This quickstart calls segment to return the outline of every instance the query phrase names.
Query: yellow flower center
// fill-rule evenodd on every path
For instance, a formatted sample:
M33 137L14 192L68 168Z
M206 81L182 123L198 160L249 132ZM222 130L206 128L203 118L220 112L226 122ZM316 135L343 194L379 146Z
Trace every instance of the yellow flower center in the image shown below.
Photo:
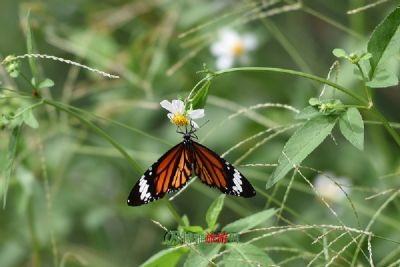
M189 124L189 120L188 119L185 115L178 113L177 113L171 118L171 122L176 125L179 126L187 126Z
M245 49L243 43L239 41L238 41L236 42L235 42L231 49L232 49L232 51L235 56L239 56L243 54Z

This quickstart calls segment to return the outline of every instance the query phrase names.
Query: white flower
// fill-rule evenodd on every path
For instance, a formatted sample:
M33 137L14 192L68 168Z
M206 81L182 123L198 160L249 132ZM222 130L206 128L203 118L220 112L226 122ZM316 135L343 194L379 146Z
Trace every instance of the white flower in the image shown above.
M225 29L220 32L219 40L212 44L210 49L212 54L217 57L216 66L219 69L224 69L232 67L237 58L241 63L248 63L249 59L246 52L253 50L257 47L257 41L254 35L250 34L240 35L236 32L230 29Z
M351 183L349 179L345 177L339 177L337 178L332 175L327 173L328 174L321 174L316 177L314 181L314 186L317 192L326 200L332 202L338 202L342 200L346 197L345 193L350 195L350 189ZM340 186L339 188L338 183Z
M168 115L167 115L171 122L176 125L180 127L187 126L190 122L193 127L195 128L199 128L198 124L193 120L198 119L204 117L204 109L186 110L185 109L185 105L183 101L179 100L172 100L172 102L166 101L168 100L164 100L160 102L160 104L163 108L169 111Z

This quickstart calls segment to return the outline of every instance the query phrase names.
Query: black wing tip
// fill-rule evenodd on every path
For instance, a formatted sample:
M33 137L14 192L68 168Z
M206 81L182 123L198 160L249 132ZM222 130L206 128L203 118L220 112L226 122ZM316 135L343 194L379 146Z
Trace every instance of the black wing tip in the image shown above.
M239 195L245 198L249 198L254 197L256 196L256 192L253 188L251 191L244 192L242 195Z

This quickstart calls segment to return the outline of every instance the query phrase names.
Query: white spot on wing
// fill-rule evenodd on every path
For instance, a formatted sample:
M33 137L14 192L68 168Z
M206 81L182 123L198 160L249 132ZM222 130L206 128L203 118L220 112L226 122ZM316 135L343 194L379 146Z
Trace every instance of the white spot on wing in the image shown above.
M140 198L141 200L145 200L145 202L147 198L146 197L147 194L151 194L147 192L149 187L148 183L147 185L147 179L146 181L145 176L143 176L140 178L139 187L139 193L141 193Z
M147 183L146 185L140 188L139 191L140 193L141 191L140 199L142 200L144 199L146 194L148 193L147 191L149 187L149 186ZM142 192L141 190L142 188Z
M241 175L238 170L235 169L234 173L233 177L234 175L233 181L235 185L231 188L235 191L235 193L239 195L243 190L241 185L243 184L242 180L240 179L242 178Z

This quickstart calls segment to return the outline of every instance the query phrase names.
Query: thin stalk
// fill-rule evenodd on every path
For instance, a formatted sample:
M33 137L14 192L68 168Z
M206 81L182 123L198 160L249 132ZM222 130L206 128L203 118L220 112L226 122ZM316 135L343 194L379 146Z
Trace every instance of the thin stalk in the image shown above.
M25 108L13 116L13 118L15 118L21 115L25 112L30 109L32 110L39 106L40 106L44 103L42 99L41 101L40 101Z
M243 67L239 68L234 68L218 71L214 73L215 77L223 74L241 71L258 72L276 72L289 74L302 77L319 82L326 84L350 96L355 99L364 104L369 104L366 100L354 93L348 89L335 83L315 75L310 74L298 71L287 69L268 67Z
M364 82L364 87L368 102L368 106L369 108L373 106L373 103L370 89L366 84L366 83L368 80L368 79L365 75L363 71L359 62L356 62L355 64L359 70L359 71L361 74L362 78Z
M380 121L376 121L364 120L365 125L366 124L377 125L382 125L384 124ZM393 128L400 129L400 123L390 122L388 122L391 127Z
M400 148L400 137L396 131L395 131L391 125L381 113L374 107L372 107L371 111L377 116L382 123L383 125L395 141L398 145Z
M69 105L58 102L59 105L61 105L78 113L82 113L86 115L88 115L98 120L100 120L108 122L119 126L139 134L157 141L171 147L174 146L170 143L165 141L165 140L158 138L138 129L129 126L125 124L118 121L107 118L102 117L82 109Z
M87 126L91 129L93 130L107 141L112 145L129 161L132 166L137 172L138 174L142 174L143 172L142 168L140 166L135 159L134 159L127 153L125 149L120 146L113 138L100 128L88 120L68 108L63 106L58 103L51 100L46 99L42 99L44 103L54 107L67 113L77 118Z
M181 217L172 203L167 199L163 199L164 202L169 210L172 214L175 219L179 225L183 226L185 225Z

